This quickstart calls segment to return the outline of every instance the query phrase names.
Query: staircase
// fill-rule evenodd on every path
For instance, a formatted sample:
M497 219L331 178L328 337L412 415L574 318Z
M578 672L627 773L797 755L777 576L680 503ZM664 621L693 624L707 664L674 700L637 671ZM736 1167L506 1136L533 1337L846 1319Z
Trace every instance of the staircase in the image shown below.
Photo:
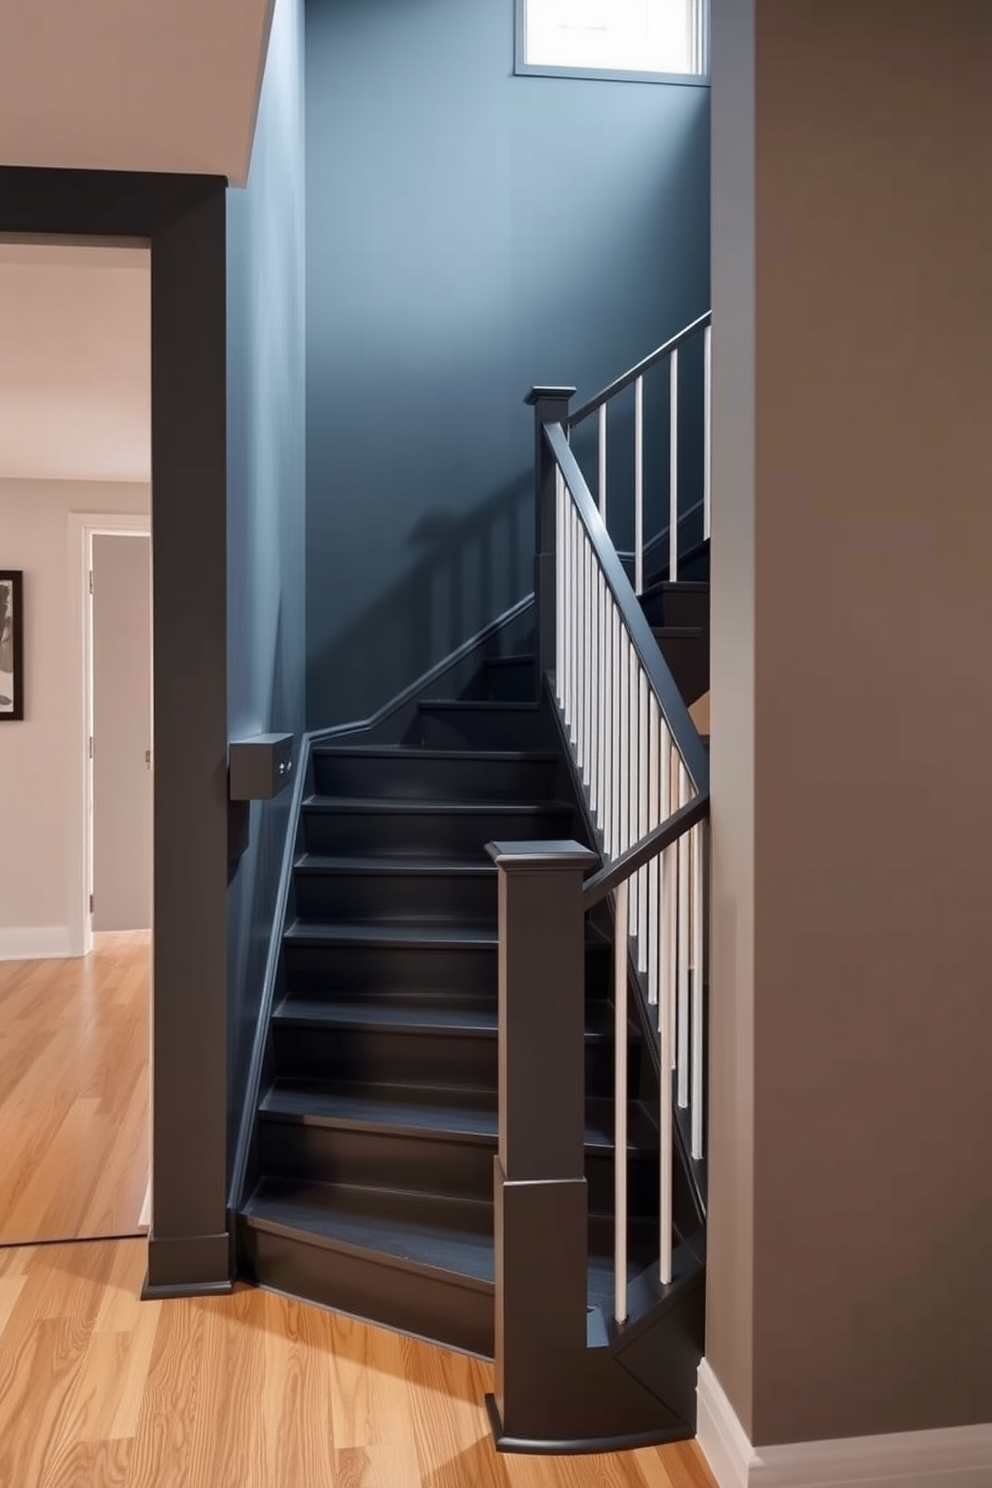
M493 1160L497 1142L497 871L484 850L490 841L591 839L549 711L536 706L533 657L485 659L457 700L422 702L403 742L317 745L312 750L313 791L303 800L291 912L282 937L280 986L271 1017L252 1153L251 1184L238 1220L239 1269L252 1281L482 1356L494 1350ZM588 1296L595 1308L613 1287L613 1031L609 921L603 914L589 926L586 953L586 1170L590 1191ZM632 1021L629 1033L630 1087L631 1278L657 1253L658 1131L645 1100L654 1088L640 1028ZM687 1192L681 1197L690 1228L695 1215Z
M706 337L706 438L709 426L709 316L694 324L572 416L566 389L536 389L538 539L532 636L494 655L487 641L455 687L405 700L374 729L309 739L274 978L265 1004L237 1167L236 1266L246 1280L496 1361L497 1394L487 1401L498 1446L523 1450L580 1450L685 1437L695 1429L695 1373L702 1347L705 1205L704 1112L706 755L687 709L709 703L708 452L701 513L703 541L680 555L675 411L679 346L699 333ZM643 375L669 361L672 393L669 565L643 577L643 475L636 486L635 591L604 529L606 407L633 382L640 431ZM599 421L600 513L568 445L567 430L595 413Z

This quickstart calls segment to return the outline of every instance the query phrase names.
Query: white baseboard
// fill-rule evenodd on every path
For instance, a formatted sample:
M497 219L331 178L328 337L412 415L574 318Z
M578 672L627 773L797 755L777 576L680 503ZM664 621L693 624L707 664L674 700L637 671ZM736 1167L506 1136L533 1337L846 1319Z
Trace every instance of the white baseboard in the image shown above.
M720 1488L988 1488L992 1482L992 1424L945 1429L754 1448L713 1371L705 1359L700 1363L697 1391L697 1439Z
M77 954L70 926L28 927L0 928L0 961L7 960L59 959L72 957Z

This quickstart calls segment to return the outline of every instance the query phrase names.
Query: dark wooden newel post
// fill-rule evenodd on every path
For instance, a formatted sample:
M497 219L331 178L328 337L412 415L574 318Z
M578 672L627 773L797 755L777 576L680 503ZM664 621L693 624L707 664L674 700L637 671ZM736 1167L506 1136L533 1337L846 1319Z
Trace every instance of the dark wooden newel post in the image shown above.
M556 627L556 503L555 460L544 437L544 425L550 423L565 423L568 416L569 402L575 391L572 387L537 387L532 388L525 401L535 412L535 481L536 515L535 571L534 580L538 702L543 695L543 678L555 668Z
M566 1439L574 1432L576 1368L586 1349L587 1249L588 1202L584 1165L585 1095L584 1050L584 934L583 877L599 858L575 841L490 843L488 851L498 867L499 961L499 1146L495 1164L495 1395L488 1402L496 1437L502 1444Z

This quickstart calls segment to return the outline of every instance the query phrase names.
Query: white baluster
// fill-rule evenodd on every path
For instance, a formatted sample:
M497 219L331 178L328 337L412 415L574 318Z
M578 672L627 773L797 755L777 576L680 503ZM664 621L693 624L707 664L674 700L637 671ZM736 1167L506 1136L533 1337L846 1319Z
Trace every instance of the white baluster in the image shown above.
M643 434L643 377L637 377L634 386L635 410L634 437L635 441L634 468L635 492L634 510L635 530L634 547L635 569L635 593L640 596L644 587L643 560L644 538L644 465Z
M607 513L607 403L600 405L598 421L598 501L600 514L605 524Z
M555 695L560 707L563 701L566 610L565 595L565 556L563 532L564 498L564 484L560 469L556 466L555 478L556 490L555 529L555 594L556 602Z
M701 823L693 831L693 964L692 1051L691 1129L691 1156L700 1160L703 1156L704 1095L704 971L704 871L705 829Z
M631 643L629 649L628 706L630 718L630 753L627 759L626 770L629 782L628 809L628 846L634 846L638 839L638 809L639 775L637 753L640 735L639 717L640 713L639 672L640 666L636 651ZM628 902L630 918L629 925L630 936L636 939L639 914L637 875L629 880Z
M632 715L631 732L632 747L637 750L640 744L640 706L641 700L639 683L641 664L632 642L630 648L630 694ZM640 777L638 756L634 754L628 762L628 771L630 775L629 822L629 846L635 846L639 837L639 795ZM629 934L635 941L638 933L640 906L640 894L639 875L635 875L630 879L629 900Z
M629 728L629 665L628 661L629 645L626 630L621 621L620 632L620 664L619 668L620 694L619 726L620 730L619 775L618 854L622 855L629 846L629 770L626 766L630 756L631 738Z
M607 773L607 756L609 736L609 677L607 643L609 619L608 602L609 596L602 570L598 568L599 610L599 623L597 637L597 646L599 657L600 686L597 696L598 728L599 738L597 754L598 759L597 798L599 803L600 819L599 824L602 829L606 812L605 801Z
M592 613L590 661L591 665L591 690L592 702L589 787L591 812L594 823L598 821L600 747L602 734L601 727L601 702L602 674L600 664L600 649L602 620L600 606L600 572L598 562L593 554L592 563L591 607Z
M672 1173L673 1134L671 1026L674 1000L674 990L671 978L666 975L662 981L662 993L659 1008L659 1057L660 1061L659 1120L660 1155L659 1188L660 1205L659 1228L660 1254L659 1275L662 1285L668 1285L672 1278L672 1228L673 1224Z
M684 1110L689 1104L689 1049L690 1043L689 1004L689 913L691 886L689 870L689 834L683 833L678 842L678 1045L677 1055L678 1075L678 1105ZM684 764L679 760L678 776L679 806L688 805L689 795L688 777Z
M669 580L673 582L677 580L678 560L678 374L679 356L677 349L671 353L670 362L670 467L669 554Z
M704 468L703 491L703 535L705 540L710 539L711 511L712 438L712 325L707 325L704 330Z
M568 668L568 707L566 715L566 723L569 742L574 743L575 677L576 627L575 552L574 506L570 496L567 501L566 522L568 549L568 629L569 645Z
M649 909L648 932L648 990L649 1002L658 1003L660 920L659 889L659 865L656 857L651 860L648 869L648 897ZM648 756L648 811L651 830L660 824L659 795L660 791L660 760L659 751L660 707L652 693L650 704Z
M564 593L564 651L563 674L561 685L563 719L568 733L571 707L571 668L572 634L574 619L574 610L571 586L571 525L570 521L571 495L564 491L563 496L562 521L559 533L563 553Z
M580 528L581 552L580 584L581 640L581 656L582 696L579 761L583 782L588 782L590 692L589 659L589 555L587 535L583 524Z
M623 932L627 921L627 883L623 881L616 891L615 906L614 979L615 1025L615 1071L614 1094L615 1126L615 1289L614 1308L617 1322L625 1322L627 1315L627 1126L628 1109L626 1095L628 1083L627 974L626 938Z
M640 694L638 764L638 812L637 835L639 841L650 831L649 806L649 744L650 726L649 703L649 682L646 672L639 665L638 674ZM637 964L639 973L646 974L648 969L648 928L651 911L648 896L648 871L646 867L638 871L638 897Z
M622 645L623 627L619 609L616 609L614 632L614 682L612 727L616 735L617 745L616 762L618 767L614 770L612 788L613 854L618 857L621 852L621 827L622 783L625 767L624 741L622 731Z

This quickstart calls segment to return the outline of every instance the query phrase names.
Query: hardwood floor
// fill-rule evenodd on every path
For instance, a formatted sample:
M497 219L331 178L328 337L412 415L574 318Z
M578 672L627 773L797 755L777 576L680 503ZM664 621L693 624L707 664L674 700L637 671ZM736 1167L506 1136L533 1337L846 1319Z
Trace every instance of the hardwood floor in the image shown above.
M136 1299L147 1261L144 1240L0 1250L0 1485L4 1488L715 1488L695 1443L608 1457L546 1458L498 1456L492 1447L481 1401L492 1380L489 1366L268 1293L244 1288L227 1298L141 1303Z
M0 962L0 1245L132 1233L138 1230L148 1178L149 1146L149 932L96 935L94 953L79 960Z

